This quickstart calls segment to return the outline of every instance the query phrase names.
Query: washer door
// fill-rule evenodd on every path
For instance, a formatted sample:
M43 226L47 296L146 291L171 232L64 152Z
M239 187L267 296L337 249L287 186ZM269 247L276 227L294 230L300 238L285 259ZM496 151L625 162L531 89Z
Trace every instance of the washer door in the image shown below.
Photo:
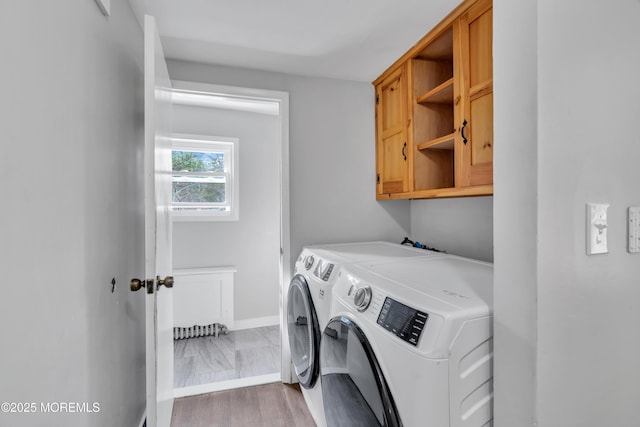
M308 285L304 276L298 274L294 276L290 284L288 293L287 316L289 341L292 360L296 374L302 387L307 388L313 387L319 375L319 365L320 331L315 310Z
M327 427L372 427L376 426L397 427L402 425L390 392L372 348L362 330L352 321L345 317L333 317L323 332L320 357L322 390Z

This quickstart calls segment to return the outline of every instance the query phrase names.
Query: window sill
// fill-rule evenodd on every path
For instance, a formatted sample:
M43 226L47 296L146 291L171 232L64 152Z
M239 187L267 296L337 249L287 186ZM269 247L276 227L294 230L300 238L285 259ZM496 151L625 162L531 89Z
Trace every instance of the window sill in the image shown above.
M218 222L239 221L238 215L214 215L206 214L200 215L186 214L181 215L171 215L171 220L174 222Z

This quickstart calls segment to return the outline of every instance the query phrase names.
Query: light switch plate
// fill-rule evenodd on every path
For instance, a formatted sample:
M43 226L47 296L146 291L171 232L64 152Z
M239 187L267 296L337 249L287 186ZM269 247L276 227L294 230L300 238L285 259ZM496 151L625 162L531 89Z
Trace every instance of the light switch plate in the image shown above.
M587 255L600 254L608 253L607 236L608 223L607 220L607 210L610 204L605 204L587 203L586 216L586 242L587 246L586 251Z
M108 16L110 15L110 4L111 0L95 0L101 11L102 11L103 15Z
M630 253L636 253L640 252L640 207L628 207L628 251Z

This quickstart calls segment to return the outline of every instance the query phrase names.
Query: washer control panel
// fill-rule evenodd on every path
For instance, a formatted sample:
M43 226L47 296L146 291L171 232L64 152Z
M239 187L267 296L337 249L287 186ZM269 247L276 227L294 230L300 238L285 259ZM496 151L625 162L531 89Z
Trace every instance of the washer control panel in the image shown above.
M377 323L403 340L415 346L417 346L421 334L425 327L428 318L428 314L419 311L396 301L389 297L386 297L378 318Z
M312 255L308 255L310 256L305 257L303 263L304 261L304 266L306 270L310 270L313 265L315 260L313 256Z
M313 274L317 277L326 282L329 280L334 269L334 264L325 261L321 259L319 259Z
M354 303L358 311L362 312L366 310L369 306L372 296L372 292L370 286L364 286L359 288L355 291L354 298Z

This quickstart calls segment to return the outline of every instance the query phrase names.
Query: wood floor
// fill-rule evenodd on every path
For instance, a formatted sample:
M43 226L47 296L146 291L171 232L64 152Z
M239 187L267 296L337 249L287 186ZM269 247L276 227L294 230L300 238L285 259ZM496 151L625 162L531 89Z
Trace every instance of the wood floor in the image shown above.
M298 386L278 383L264 385L183 398L175 400L171 427L314 427L315 424L308 410L303 397Z

